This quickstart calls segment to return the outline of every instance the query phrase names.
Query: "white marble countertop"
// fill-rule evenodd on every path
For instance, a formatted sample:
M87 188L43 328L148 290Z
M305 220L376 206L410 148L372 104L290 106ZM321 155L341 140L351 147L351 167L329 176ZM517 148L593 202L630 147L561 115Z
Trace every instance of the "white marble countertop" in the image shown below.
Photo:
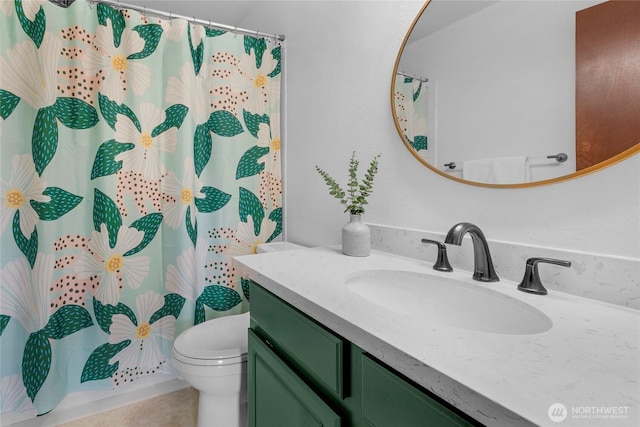
M529 304L547 315L553 322L551 329L539 334L509 335L474 331L417 321L410 316L390 311L364 299L346 287L343 280L348 274L362 270L387 269L420 272L457 279L478 285L468 272L439 273L431 268L431 263L375 251L369 257L357 258L342 255L339 248L312 248L236 257L233 264L240 275L255 281L265 288L477 420L489 426L556 425L550 418L549 409L553 404L563 404L567 411L567 418L557 425L578 426L640 426L640 311L552 291L544 297L516 291L517 283L509 281L480 284Z

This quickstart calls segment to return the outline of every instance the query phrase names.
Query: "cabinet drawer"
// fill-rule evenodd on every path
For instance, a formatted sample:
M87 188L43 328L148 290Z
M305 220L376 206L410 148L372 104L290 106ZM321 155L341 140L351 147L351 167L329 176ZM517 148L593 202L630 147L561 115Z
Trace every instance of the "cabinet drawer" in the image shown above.
M296 368L322 387L333 392L340 398L344 398L344 358L345 344L342 339L321 326L258 285L252 282L250 290L252 328L269 340L276 350Z
M424 392L381 365L367 355L362 355L362 384L363 394L362 409L365 420L375 427L395 427L399 426L408 427L435 426L447 427L452 426L473 426L470 422Z

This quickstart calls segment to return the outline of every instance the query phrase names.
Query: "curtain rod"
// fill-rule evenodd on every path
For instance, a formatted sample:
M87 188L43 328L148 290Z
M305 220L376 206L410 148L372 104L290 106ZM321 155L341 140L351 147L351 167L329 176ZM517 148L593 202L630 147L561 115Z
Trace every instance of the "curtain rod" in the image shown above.
M400 71L397 72L397 73L407 77L413 78L424 82L428 82L429 80L428 78L415 75L407 73Z
M282 42L286 37L283 35L263 33L259 31L250 30L213 22L209 20L204 20L177 14L173 14L172 12L166 12L154 9L147 8L146 6L140 6L123 3L119 1L107 0L87 0L88 4L102 3L121 9L128 9L140 12L144 15L149 14L165 18L174 19L184 19L190 22L207 26L221 29L236 33L240 33L248 35L271 38Z

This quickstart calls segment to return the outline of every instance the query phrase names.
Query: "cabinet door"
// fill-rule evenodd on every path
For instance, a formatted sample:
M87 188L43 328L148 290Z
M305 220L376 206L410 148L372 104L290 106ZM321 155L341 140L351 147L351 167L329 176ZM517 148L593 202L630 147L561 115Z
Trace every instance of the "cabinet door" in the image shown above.
M467 427L480 424L472 423L404 380L364 354L362 360L363 417L372 427L421 427L425 426L434 427Z
M325 427L341 427L341 418L279 358L253 331L249 329L248 366L248 373L249 427L280 427L284 426Z
M252 328L262 337L270 340L276 350L294 370L304 373L305 377L321 390L336 394L340 398L346 397L343 381L345 375L343 365L345 358L343 340L299 311L255 283L251 283L251 312Z

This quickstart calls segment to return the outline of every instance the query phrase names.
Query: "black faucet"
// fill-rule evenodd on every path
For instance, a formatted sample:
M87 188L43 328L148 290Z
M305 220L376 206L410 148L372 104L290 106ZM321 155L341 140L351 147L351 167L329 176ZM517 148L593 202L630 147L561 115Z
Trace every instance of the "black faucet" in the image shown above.
M480 228L475 225L470 223L463 222L455 225L449 230L445 239L445 243L461 246L465 234L469 233L472 239L474 252L474 268L473 279L485 282L495 282L500 280L495 271L491 258L490 251L485 237Z
M446 251L446 247L443 243L433 240L424 238L420 241L425 244L433 244L437 245L438 249L437 258L436 262L433 266L433 269L440 271L450 272L454 270L449 263Z
M526 264L525 274L517 289L524 292L542 295L546 295L548 292L541 282L538 270L538 263L548 263L567 267L571 267L571 262L562 260L535 257L527 259Z

